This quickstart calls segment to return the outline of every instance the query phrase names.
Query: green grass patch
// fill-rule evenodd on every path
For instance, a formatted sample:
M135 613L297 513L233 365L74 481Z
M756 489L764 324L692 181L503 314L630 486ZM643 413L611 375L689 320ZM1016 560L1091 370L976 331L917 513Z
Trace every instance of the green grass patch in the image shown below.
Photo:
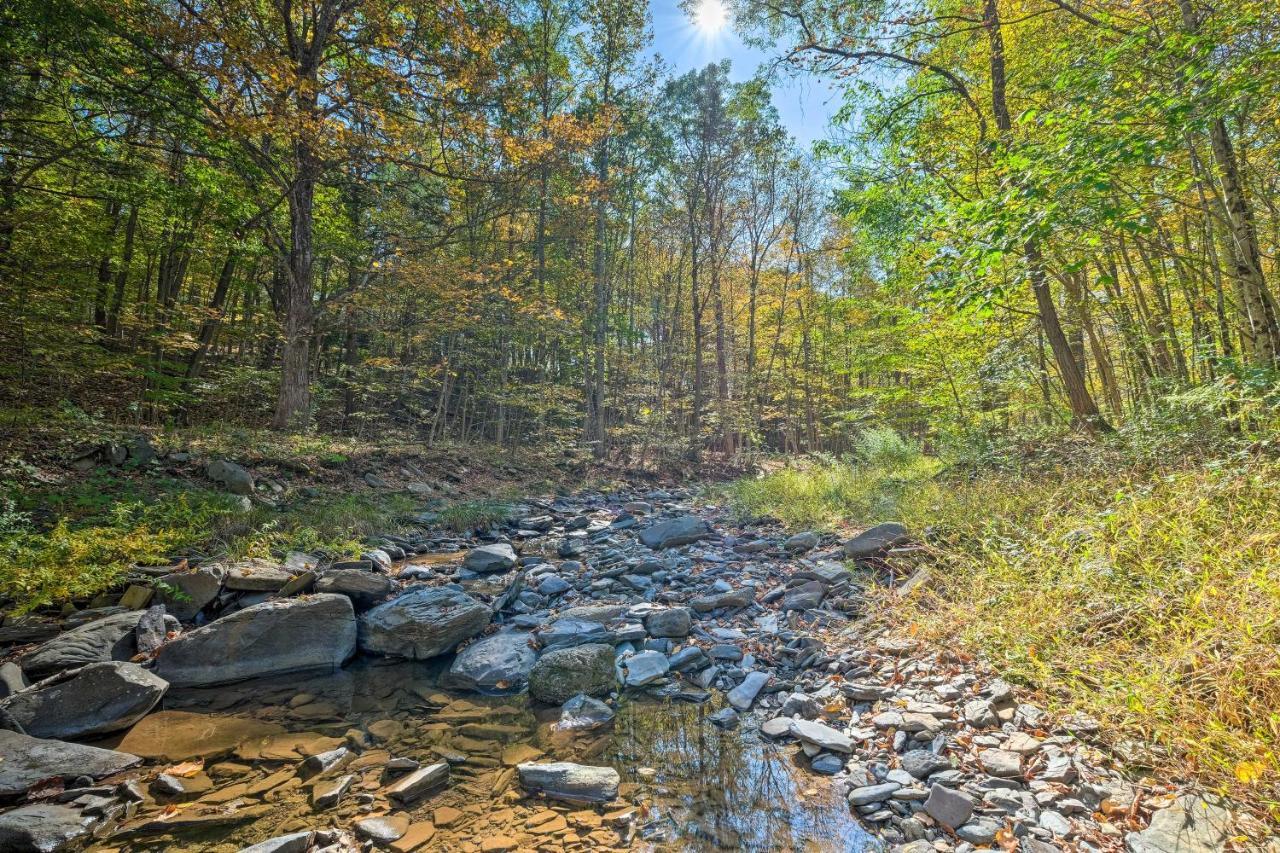
M477 527L486 527L499 522L508 517L512 508L510 503L502 501L483 500L453 502L439 511L439 523L452 530L460 532Z
M957 644L984 656L1010 678L1040 691L1049 705L1087 710L1104 722L1104 732L1157 745L1146 760L1165 772L1186 773L1266 807L1276 803L1280 717L1280 464L1248 457L1209 462L1184 461L1160 467L1120 462L1102 447L1069 456L1019 469L955 475L913 460L904 471L824 460L790 467L728 487L728 498L743 514L776 516L795 528L869 523L894 518L921 532L937 553L931 581L907 602L884 594L879 613L906 630L939 643Z

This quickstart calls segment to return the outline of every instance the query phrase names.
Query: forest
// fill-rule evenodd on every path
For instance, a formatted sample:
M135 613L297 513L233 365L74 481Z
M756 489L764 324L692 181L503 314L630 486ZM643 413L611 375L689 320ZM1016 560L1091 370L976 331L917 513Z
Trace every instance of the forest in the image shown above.
M1158 827L1146 802L1199 787L1233 797L1234 833L1176 850L1261 849L1280 797L1280 580L1280 305L1280 6L1269 0L747 0L346 0L10 0L0 7L0 611L53 616L118 593L140 565L182 557L282 559L296 550L354 560L430 491L433 517L480 542L509 521L512 499L593 486L682 483L741 522L830 537L880 522L903 523L929 558L931 577L910 595L867 591L875 624L983 661L1054 708L1087 711L1128 764L1160 779L1128 809L1126 832ZM217 456L254 470L244 506L231 503L202 467ZM672 11L711 60L673 62L676 44L654 17ZM821 85L823 114L796 118L799 85ZM1122 849L1077 827L1069 849Z

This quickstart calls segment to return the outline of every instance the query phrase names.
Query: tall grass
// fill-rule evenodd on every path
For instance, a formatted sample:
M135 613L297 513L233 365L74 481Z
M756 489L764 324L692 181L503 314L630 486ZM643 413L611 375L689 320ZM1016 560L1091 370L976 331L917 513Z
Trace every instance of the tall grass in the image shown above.
M1114 456L1087 453L1052 465L958 477L925 474L920 462L901 472L829 462L792 467L730 487L729 498L746 514L773 514L794 526L865 524L892 516L926 535L936 555L930 582L907 601L881 594L880 616L919 636L979 652L1014 680L1036 688L1051 706L1084 710L1096 716L1117 742L1126 738L1155 745L1135 760L1169 772L1188 774L1272 809L1276 805L1280 716L1280 464L1254 459L1148 467L1117 465Z

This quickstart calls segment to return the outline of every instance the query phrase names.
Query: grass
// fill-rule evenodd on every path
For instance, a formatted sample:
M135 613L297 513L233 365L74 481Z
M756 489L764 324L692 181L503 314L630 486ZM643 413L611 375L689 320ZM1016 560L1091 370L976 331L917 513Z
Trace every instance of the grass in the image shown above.
M1276 812L1280 714L1280 464L1249 458L1149 467L1097 450L1021 470L986 471L957 478L917 460L901 471L827 461L798 465L730 486L727 497L743 514L774 514L796 528L868 523L893 517L923 532L937 554L931 582L905 602L884 594L880 617L930 641L960 645L981 654L1012 679L1038 690L1050 706L1088 711L1116 740L1137 739L1156 747L1140 758L1153 768L1198 779Z

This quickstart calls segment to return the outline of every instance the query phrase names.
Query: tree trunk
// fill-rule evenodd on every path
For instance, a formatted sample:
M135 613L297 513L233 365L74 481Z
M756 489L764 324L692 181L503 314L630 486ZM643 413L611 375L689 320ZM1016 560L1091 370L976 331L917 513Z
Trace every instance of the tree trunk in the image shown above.
M312 243L314 194L317 181L318 168L311 151L304 142L297 145L299 165L298 176L288 195L291 239L288 260L288 273L284 282L284 330L280 387L272 427L279 430L305 430L309 418L310 394L309 361L312 325L313 248Z

